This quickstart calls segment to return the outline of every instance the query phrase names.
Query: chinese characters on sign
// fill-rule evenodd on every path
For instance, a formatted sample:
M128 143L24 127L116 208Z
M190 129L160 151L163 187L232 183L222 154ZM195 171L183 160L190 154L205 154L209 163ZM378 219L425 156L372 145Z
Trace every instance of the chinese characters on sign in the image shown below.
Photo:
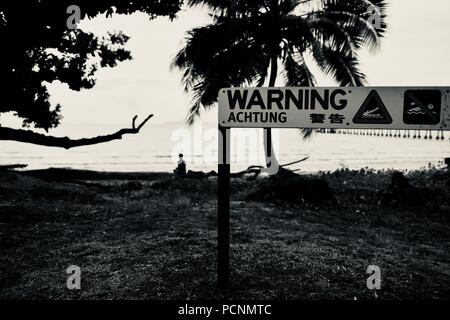
M311 123L315 124L320 123L324 124L325 122L326 124L326 116L325 114L313 113L310 115L311 121ZM334 124L343 124L345 118L346 117L340 114L332 114L327 118L329 119L329 123Z

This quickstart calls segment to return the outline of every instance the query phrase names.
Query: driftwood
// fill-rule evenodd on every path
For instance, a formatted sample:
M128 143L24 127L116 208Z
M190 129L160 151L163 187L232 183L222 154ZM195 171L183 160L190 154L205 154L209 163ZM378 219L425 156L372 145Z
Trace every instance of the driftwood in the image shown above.
M253 178L257 178L265 169L265 167L261 166L249 166L247 169L236 173L232 173L230 177L241 177L247 174L254 174ZM308 157L304 157L306 158L289 163L281 165L277 174L278 176L281 175L289 175L299 171L301 169L292 170L284 168L299 163L300 163L310 158Z

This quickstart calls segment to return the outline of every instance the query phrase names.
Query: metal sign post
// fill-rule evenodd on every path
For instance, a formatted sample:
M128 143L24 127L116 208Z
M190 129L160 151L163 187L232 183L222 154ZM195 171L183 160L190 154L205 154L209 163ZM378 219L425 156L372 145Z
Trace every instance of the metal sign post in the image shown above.
M218 286L219 290L223 290L227 288L229 279L230 233L230 129L219 125L218 129L219 143L218 181L218 246L218 260L217 258Z
M450 87L340 87L259 88L227 88L219 90L219 154L218 177L218 286L220 290L227 289L230 270L229 264L230 256L230 128L295 128L356 129L423 130L450 130Z

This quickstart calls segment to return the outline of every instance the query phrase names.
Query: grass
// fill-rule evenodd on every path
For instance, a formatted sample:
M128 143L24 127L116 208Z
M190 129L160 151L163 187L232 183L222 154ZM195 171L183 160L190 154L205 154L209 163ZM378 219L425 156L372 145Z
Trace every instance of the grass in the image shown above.
M0 299L210 299L220 297L234 299L450 299L450 197L448 172L432 169L407 174L412 184L429 192L428 202L421 207L400 203L384 203L383 198L389 185L391 172L359 171L343 170L315 175L326 180L335 192L337 203L327 205L297 205L246 201L247 194L265 182L232 179L231 224L232 235L231 244L232 269L230 290L220 295L215 289L217 186L217 178L178 180L168 174L70 173L71 180L57 179L61 174L49 175L44 172L2 173L0 179ZM366 288L366 270L369 265L379 265L382 273L382 288L376 294ZM66 268L71 265L79 265L82 271L82 290L71 291L66 288Z

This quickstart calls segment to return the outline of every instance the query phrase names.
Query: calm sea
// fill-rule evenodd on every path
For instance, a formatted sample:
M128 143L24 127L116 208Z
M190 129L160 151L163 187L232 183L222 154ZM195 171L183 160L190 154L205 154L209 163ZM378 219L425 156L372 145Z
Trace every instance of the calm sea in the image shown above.
M184 153L189 169L207 171L217 169L217 130L215 124L200 124L191 128L179 123L161 125L148 125L137 135L126 136L121 140L103 144L67 150L6 141L0 141L0 164L28 164L28 169L38 169L52 167L65 167L105 171L172 171L176 165L178 153ZM274 130L274 138L279 159L282 165L309 156L308 160L291 167L306 172L328 171L343 168L357 169L367 167L377 169L417 169L431 165L440 165L445 157L450 157L450 135L446 134L444 140L436 140L436 133L433 133L433 139L424 139L425 132L421 133L421 139L409 138L403 138L403 130L400 137L389 137L342 134L315 134L308 142L301 139L297 129ZM232 140L232 171L239 171L251 165L264 163L262 129L233 129ZM67 135L77 137L111 133L112 129L96 125L85 125L77 126L63 125L64 129L59 129L52 134Z

